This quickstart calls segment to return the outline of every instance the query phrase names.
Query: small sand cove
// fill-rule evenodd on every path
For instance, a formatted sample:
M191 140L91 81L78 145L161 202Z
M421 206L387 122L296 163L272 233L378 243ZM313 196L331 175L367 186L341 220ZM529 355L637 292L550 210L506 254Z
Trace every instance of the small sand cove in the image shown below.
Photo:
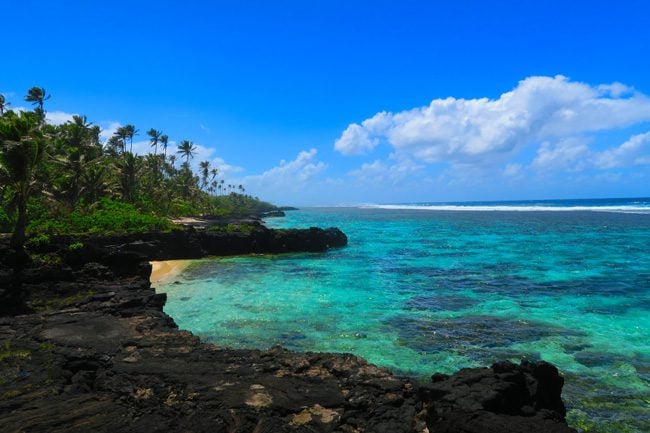
M189 264L191 260L171 260L169 261L154 261L150 262L152 265L152 272L150 278L150 283L157 283L166 280L175 276L181 273Z

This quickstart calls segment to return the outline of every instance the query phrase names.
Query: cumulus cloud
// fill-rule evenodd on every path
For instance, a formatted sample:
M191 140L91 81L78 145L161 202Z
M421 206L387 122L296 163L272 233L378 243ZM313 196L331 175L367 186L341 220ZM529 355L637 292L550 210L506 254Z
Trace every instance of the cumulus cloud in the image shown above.
M368 153L383 141L392 147L396 155L429 163L444 162L455 164L487 164L502 161L527 146L556 141L572 136L625 127L650 120L650 98L625 85L618 83L594 86L570 80L563 76L550 77L530 77L520 81L515 89L502 95L497 99L459 99L455 98L435 99L427 106L396 113L381 112L363 122L350 124L336 142L335 149L345 155ZM553 157L560 158L562 153L571 157L571 152L580 153L584 148L573 146L570 150L567 143L541 149L538 165Z
M593 159L593 163L597 168L606 169L616 168L633 165L646 165L650 164L650 132L642 134L635 135L619 146L596 154Z
M355 178L359 181L364 183L381 184L388 182L394 184L399 182L421 170L422 165L417 164L410 160L406 159L391 163L385 163L379 160L376 160L370 163L363 163L360 168L348 172L348 175Z
M372 150L378 143L379 139L370 139L369 129L366 125L362 126L355 124L351 124L343 133L339 139L335 143L335 149L345 155L362 155ZM363 123L367 124L368 120Z
M565 138L553 144L547 142L543 143L538 150L535 158L532 163L533 168L542 171L558 170L571 171L578 171L585 168L587 158L590 153L589 148L584 138Z
M310 149L300 152L294 160L289 161L281 160L279 165L256 175L247 176L242 179L242 183L247 186L247 189L256 191L265 190L269 191L276 190L280 187L295 190L304 188L306 182L325 170L328 166L324 163L316 160L317 151L314 147Z
M72 121L75 114L63 112L64 111L47 111L46 114L46 122L50 124L57 125L63 124L69 121Z
M232 176L233 175L242 172L244 169L241 167L229 164L221 157L216 157L211 160L211 166L218 169L218 175L220 178Z

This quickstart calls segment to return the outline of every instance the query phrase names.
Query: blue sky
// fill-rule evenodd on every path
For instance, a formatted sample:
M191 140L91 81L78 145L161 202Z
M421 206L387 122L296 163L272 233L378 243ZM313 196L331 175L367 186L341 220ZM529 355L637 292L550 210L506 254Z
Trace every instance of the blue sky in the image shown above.
M650 196L650 31L647 26L650 7L646 1L316 1L244 1L126 2L45 2L24 0L3 5L3 59L0 71L0 90L15 107L27 106L21 99L30 86L43 86L52 96L46 107L52 122L63 122L72 114L84 114L108 134L117 126L132 122L139 130L142 142L149 127L163 130L175 143L186 138L201 146L197 161L211 160L229 181L244 184L250 193L283 205Z

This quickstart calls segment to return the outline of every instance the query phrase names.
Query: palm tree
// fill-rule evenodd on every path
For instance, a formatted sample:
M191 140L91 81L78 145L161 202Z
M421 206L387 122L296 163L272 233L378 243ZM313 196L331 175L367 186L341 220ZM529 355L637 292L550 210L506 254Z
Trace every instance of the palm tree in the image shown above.
M37 105L37 107L34 111L38 114L42 125L44 123L45 117L44 102L52 97L46 93L45 89L41 87L33 87L28 90L28 94L25 96L25 100L32 103L33 105Z
M210 162L208 161L201 161L199 165L199 166L201 170L201 176L202 188L206 187L208 183L208 177L210 173Z
M168 145L168 136L166 135L161 135L159 138L162 148L163 146L164 158L162 159L166 159L166 152Z
M189 160L196 154L196 147L192 142L187 140L182 140L179 145L177 153L182 154L186 159L186 163L189 164Z
M106 192L106 184L104 180L107 168L107 167L103 162L101 158L100 158L87 165L87 166L82 175L82 183L84 187L84 195L88 204L92 204L98 201Z
M126 138L128 138L130 142L130 151L132 154L132 150L133 138L135 134L136 136L138 132L132 124L128 124L124 126L124 131L126 135Z
M117 129L114 134L114 137L116 137L115 143L121 148L123 155L125 152L126 139L128 138L128 132L125 126L117 128Z
M141 163L141 158L129 152L125 154L123 160L115 162L115 166L119 173L119 187L122 199L128 202L133 202L137 188L138 172L140 171Z
M54 161L59 163L64 169L63 176L59 177L60 184L51 187L61 187L67 206L72 210L80 199L84 189L82 178L84 172L88 167L89 163L101 157L101 148L99 144L99 128L88 122L86 116L73 115L73 120L59 127L57 137L62 146L58 147L58 156L55 156Z
M10 246L17 251L24 251L27 205L28 200L36 182L36 169L43 157L45 146L45 138L40 130L41 118L38 114L27 112L22 112L18 115L13 113L0 119L0 183L11 187L12 196L9 203L10 208L18 211L17 220L10 241Z
M119 154L120 149L123 149L122 143L119 136L117 135L113 135L107 140L105 148L108 154L115 156Z
M4 112L10 104L9 102L6 102L5 96L1 94L0 95L0 115L1 117L4 113Z
M157 148L158 144L161 139L162 135L162 131L159 131L153 128L151 128L147 133L147 134L150 138L151 147L154 147L154 156L157 155Z

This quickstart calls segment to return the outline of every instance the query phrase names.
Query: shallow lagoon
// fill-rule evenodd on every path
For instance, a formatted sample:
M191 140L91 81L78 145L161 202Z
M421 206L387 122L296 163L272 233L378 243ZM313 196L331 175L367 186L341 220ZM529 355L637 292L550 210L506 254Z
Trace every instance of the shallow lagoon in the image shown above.
M567 377L564 395L570 410L569 421L576 427L595 427L602 431L650 432L650 215L613 212L468 212L394 209L321 208L290 212L286 218L268 220L270 227L338 226L349 236L349 247L320 254L236 257L195 261L181 274L158 287L169 295L166 310L183 327L220 346L265 348L277 344L300 351L351 352L400 373L424 378L434 372L452 372L462 367L487 365L499 359L543 359L555 363Z

